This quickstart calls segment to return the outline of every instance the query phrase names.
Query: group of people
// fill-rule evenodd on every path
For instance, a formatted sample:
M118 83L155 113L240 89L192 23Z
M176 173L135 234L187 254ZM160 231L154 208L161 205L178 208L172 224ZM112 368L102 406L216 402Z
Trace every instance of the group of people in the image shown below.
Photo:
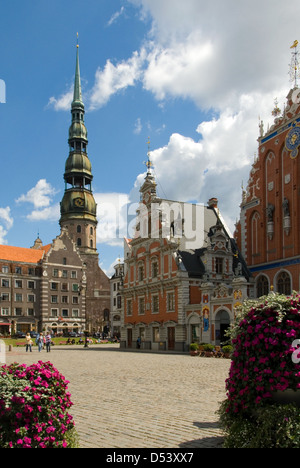
M44 336L42 332L41 334L37 335L35 342L38 347L38 351L41 352L44 348L45 345L47 352L51 352L51 346L52 340L51 335L52 334L48 333ZM26 338L26 352L30 351L31 353L32 351L33 342L30 333L27 333Z

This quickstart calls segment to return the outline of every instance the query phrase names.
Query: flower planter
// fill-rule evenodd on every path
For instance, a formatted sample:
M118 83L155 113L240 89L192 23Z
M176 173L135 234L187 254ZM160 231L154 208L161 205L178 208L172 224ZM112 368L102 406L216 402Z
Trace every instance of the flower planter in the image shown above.
M273 393L272 398L274 402L281 404L296 404L299 408L300 406L300 390L296 391L291 389L288 389L284 391L277 391Z
M199 352L197 351L190 351L190 356L198 356L199 354Z

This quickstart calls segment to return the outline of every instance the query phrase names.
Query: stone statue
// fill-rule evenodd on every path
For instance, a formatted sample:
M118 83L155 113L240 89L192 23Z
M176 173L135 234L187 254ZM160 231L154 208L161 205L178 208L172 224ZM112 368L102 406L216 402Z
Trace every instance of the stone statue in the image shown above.
M286 197L285 199L284 197L283 206L284 217L288 217L290 216L289 201Z
M275 208L274 205L270 204L268 204L267 211L267 217L269 222L272 222L273 221L273 217Z

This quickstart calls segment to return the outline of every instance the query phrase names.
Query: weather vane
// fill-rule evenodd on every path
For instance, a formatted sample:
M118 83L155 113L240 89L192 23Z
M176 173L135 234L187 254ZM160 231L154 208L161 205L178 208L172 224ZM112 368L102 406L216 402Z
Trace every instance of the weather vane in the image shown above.
M300 78L299 61L298 42L296 39L293 44L290 48L292 49L292 58L290 66L290 72L289 72L291 80L294 84L294 88L298 88L298 79Z
M148 174L150 173L151 169L153 169L154 166L153 165L150 158L150 138L149 136L147 144L148 146L148 154L147 152L148 159L146 163L145 161L145 165L146 165L148 170Z

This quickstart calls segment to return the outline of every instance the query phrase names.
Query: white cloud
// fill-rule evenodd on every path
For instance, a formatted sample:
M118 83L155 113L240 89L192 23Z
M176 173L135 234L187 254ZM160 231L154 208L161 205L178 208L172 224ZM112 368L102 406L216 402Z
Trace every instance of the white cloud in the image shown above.
M288 88L288 50L298 33L298 16L300 12L300 3L296 0L291 0L288 8L284 8L281 0L252 0L251 2L231 0L208 2L204 0L163 0L130 0L137 6L142 7L144 16L148 14L152 21L152 43L148 42L148 66L144 70L143 80L145 88L153 93L158 100L177 97L192 99L198 106L220 110L237 102L241 93L252 93L258 90L266 92L280 88L285 84Z
M125 9L123 5L120 10L113 14L109 21L108 20L107 26L110 26L114 24L120 17L124 15L125 11Z
M45 180L47 179L42 179L37 182L36 186L31 189L25 194L21 195L16 201L18 203L32 203L35 208L40 208L49 207L54 195L58 192L51 186L52 185Z
M7 229L11 229L13 225L13 219L11 215L11 211L10 207L5 207L7 208L0 208L0 221L1 219L4 223Z
M7 244L6 236L7 236L9 230L12 228L14 221L11 214L11 210L9 206L5 208L0 208L0 244Z
M247 185L251 165L257 152L257 140L259 133L258 109L267 110L265 115L261 115L262 120L268 117L272 109L273 99L271 94L242 95L237 106L233 109L227 108L213 119L200 123L197 130L201 139L197 141L177 133L172 134L167 145L151 152L151 159L154 165L157 182L157 190L160 197L187 202L194 201L205 204L211 197L218 197L221 211L231 230L234 231L234 224L239 214L239 207L241 200L241 186L243 181ZM140 174L137 178L131 194L131 200L137 200L139 188L143 183L145 174ZM283 91L278 95L283 98Z
M300 12L299 0L289 0L289 8L284 7L282 0L256 0L248 1L225 0L214 2L203 0L128 0L142 10L143 17L150 16L152 23L151 32L138 50L130 57L114 64L109 58L104 67L99 67L95 74L95 83L87 98L91 109L96 109L105 105L114 94L140 83L160 101L170 98L192 99L200 108L211 108L221 111L226 107L238 104L240 94L275 91L285 84L288 88L288 50L298 33L298 19ZM69 110L72 98L72 88L58 98L51 97L49 103L57 110ZM124 7L112 16L109 23L113 24L125 11Z
M191 98L200 104L200 99L207 85L204 80L199 80L199 76L204 67L212 61L213 51L212 44L208 41L203 43L199 40L198 33L196 32L188 37L185 42L178 43L175 47L168 47L154 46L148 55L148 67L145 71L143 81L145 89L152 92L158 100L164 100L169 97Z
M143 126L141 120L141 118L138 118L135 123L134 132L134 134L138 135L142 132Z
M58 221L60 214L60 205L57 203L53 204L53 200L58 191L48 183L46 179L41 179L37 182L36 186L29 190L26 194L22 194L16 201L17 204L26 203L32 204L34 208L32 212L26 215L26 218L30 221Z
M250 2L231 0L208 2L201 0L130 0L134 4L142 8L142 20L148 15L152 20L151 41L143 45L147 50L147 60L141 79L146 90L152 93L161 104L168 99L189 99L201 109L214 110L214 118L198 124L199 142L178 133L171 135L167 145L152 152L152 159L155 165L160 196L183 201L194 200L204 204L211 196L217 196L224 216L232 230L236 218L239 214L239 205L241 201L241 184L247 185L251 164L257 151L258 123L259 115L264 120L266 131L268 123L272 124L271 113L276 95L282 109L290 86L288 76L289 48L298 34L298 17L300 13L300 3L296 0L292 0L287 10L280 0L254 0ZM132 194L136 198L138 189L143 181L143 175L138 175Z
M73 98L74 89L73 84L70 89L66 93L62 94L59 98L52 97L50 98L48 103L48 107L52 107L57 111L69 111L71 107L71 105Z
M128 194L116 193L95 193L94 195L97 205L98 228L97 229L97 243L104 243L111 246L118 246L123 247L123 240L127 235L128 218L127 214L129 199Z
M103 70L100 68L96 71L95 80L95 84L90 97L90 105L91 109L99 108L105 105L113 95L131 86L134 86L141 76L142 67L145 57L145 52L143 49L139 52L135 51L132 56L132 57L115 65L108 59Z
M37 210L33 210L28 216L27 214L27 219L31 221L54 221L58 222L58 221L60 217L60 204L56 204L43 209Z
M232 227L239 210L242 180L247 184L251 163L257 150L258 115L265 121L265 130L272 121L271 112L276 95L282 108L290 86L288 77L289 47L297 37L299 28L300 4L298 0L290 0L288 7L280 0L254 0L250 1L222 0L211 2L200 0L128 0L141 9L141 19L151 18L151 30L139 50L135 51L130 58L117 63L107 60L105 67L96 71L94 86L89 96L90 109L96 109L106 105L113 95L141 83L146 91L153 94L160 106L169 99L189 99L202 110L213 109L214 117L198 124L199 141L177 133L171 134L167 145L152 152L152 156L158 180L158 190L163 189L161 196L185 201L194 200L205 203L211 196L217 196L224 216ZM143 181L143 175L139 174L130 196L131 201L138 199L138 190ZM108 212L104 217L108 231L114 227ZM142 117L136 121L135 131L137 135L141 130ZM64 101L61 96L61 104L56 106L63 108ZM111 17L112 24L119 16Z

